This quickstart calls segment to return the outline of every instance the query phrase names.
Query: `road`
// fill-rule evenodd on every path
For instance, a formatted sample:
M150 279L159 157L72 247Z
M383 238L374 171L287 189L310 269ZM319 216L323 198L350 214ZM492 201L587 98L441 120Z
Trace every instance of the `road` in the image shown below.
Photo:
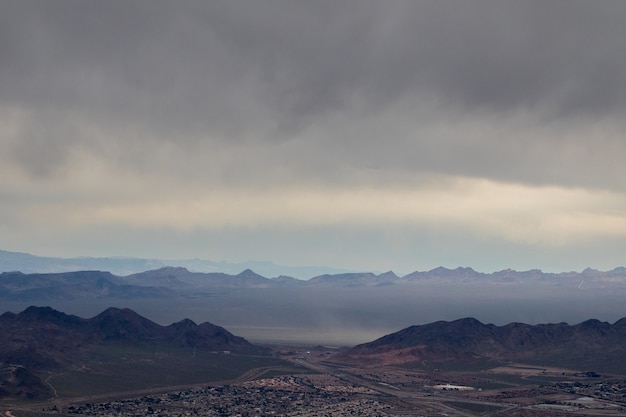
M325 365L302 358L290 359L294 363L311 370L324 374L332 375L348 383L368 388L388 398L385 401L393 404L400 409L413 411L418 410L429 410L429 413L439 413L450 416L461 416L474 417L484 416L484 413L475 414L465 410L462 412L443 403L445 401L451 401L502 408L492 413L494 415L517 408L518 406L510 404L487 402L456 397L452 398L448 396L434 393L419 392L411 391L405 391L390 385L383 385L377 382L370 381L348 372L344 369Z

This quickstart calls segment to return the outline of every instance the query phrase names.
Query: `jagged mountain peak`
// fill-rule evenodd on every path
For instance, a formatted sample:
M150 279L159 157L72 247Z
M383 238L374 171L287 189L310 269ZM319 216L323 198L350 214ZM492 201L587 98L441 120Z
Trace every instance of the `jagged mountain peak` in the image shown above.
M447 324L452 327L458 327L467 329L470 328L474 328L486 326L491 326L483 323L477 319L472 317L461 318L453 321L447 322L441 322Z
M108 340L123 340L135 342L144 342L154 339L153 335L160 326L130 309L126 308L118 308L112 307L107 309L90 320L97 330Z
M394 280L399 278L399 277L396 273L391 270L386 272L385 272L378 275L377 277L379 278L386 279L390 279Z
M237 277L254 278L263 278L265 279L266 278L258 274L249 268L242 271L242 272L236 275Z
M18 314L21 317L36 317L54 315L66 315L53 309L49 306L28 306L25 310Z
M114 317L137 318L142 317L132 309L128 308L109 307L93 318L98 319L103 318Z
M73 323L84 320L76 316L66 314L56 310L48 306L31 306L14 316L18 321L30 321L64 323Z
M193 329L197 327L198 326L193 320L186 318L182 320L174 323L169 326L176 329Z

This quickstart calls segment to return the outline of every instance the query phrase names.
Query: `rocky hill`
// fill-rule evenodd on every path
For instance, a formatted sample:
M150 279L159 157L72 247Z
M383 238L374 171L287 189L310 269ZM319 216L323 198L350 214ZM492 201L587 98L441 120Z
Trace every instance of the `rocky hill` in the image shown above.
M68 354L92 345L107 342L117 342L139 344L156 344L176 348L195 347L208 350L219 351L225 350L243 353L254 353L264 351L242 338L233 335L225 329L208 322L199 325L188 319L166 326L155 323L129 309L110 308L90 319L65 314L48 307L30 307L18 314L7 312L0 316L0 332L3 336L0 342L0 361L7 362L7 356L14 363L26 366L50 364L63 360ZM34 358L46 357L50 359L40 363L34 362ZM30 352L22 358L18 352Z
M503 326L482 323L472 318L464 318L453 321L440 321L424 325L412 326L378 339L372 342L359 345L336 357L339 361L367 361L372 363L399 364L407 365L424 363L467 362L488 360L493 361L518 361L540 364L566 366L582 370L601 370L605 372L623 372L626 368L623 358L626 357L626 317L612 324L591 319L575 325L564 323L531 325L520 323L513 323Z
M8 312L0 315L0 368L4 373L4 378L0 380L0 394L5 393L30 397L37 396L43 386L33 372L44 370L60 370L74 365L77 360L82 360L93 352L94 347L105 344L121 346L157 346L162 349L178 349L185 348L211 351L256 354L266 353L264 349L253 345L244 339L233 335L223 328L207 322L198 325L190 320L186 319L168 326L162 326L143 317L129 309L110 308L90 319L65 314L48 307L30 307L18 314ZM28 386L30 391L20 391L17 386ZM30 381L27 385L24 380Z
M40 378L23 366L10 364L0 367L0 398L7 397L18 397L24 399L46 398L52 394L50 387L43 382Z

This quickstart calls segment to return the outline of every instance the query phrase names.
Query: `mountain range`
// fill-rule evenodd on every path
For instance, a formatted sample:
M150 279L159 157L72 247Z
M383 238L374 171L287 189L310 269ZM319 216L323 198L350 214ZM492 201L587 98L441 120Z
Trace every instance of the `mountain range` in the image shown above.
M4 272L0 274L0 299L25 301L34 300L65 300L81 298L138 298L199 297L209 295L216 291L251 288L372 288L389 286L454 287L472 286L489 288L525 286L542 287L560 287L574 289L626 289L626 268L621 267L605 272L589 269L580 272L556 273L545 273L539 270L521 271L506 270L489 274L481 273L469 268L448 269L441 267L425 272L416 272L400 277L392 272L376 274L370 272L358 273L327 274L301 280L286 276L266 278L249 269L234 275L220 272L205 273L193 272L181 267L164 267L159 269L123 276L101 271L84 271L53 273Z
M268 357L266 349L254 345L220 327L207 322L198 325L187 318L166 326L159 325L129 309L110 308L89 319L63 313L48 307L30 307L17 314L6 312L0 318L0 396L20 396L26 398L39 398L52 393L42 376L70 372L79 373L98 363L102 368L103 352L114 350L122 353L124 362L131 365L133 360L164 360L173 352L196 350L258 355ZM473 318L463 318L452 321L438 321L423 325L415 325L343 351L329 357L327 361L345 365L387 365L433 369L449 366L466 366L474 364L492 368L511 362L573 369L594 376L596 372L622 374L626 371L626 317L612 324L592 319L573 325L559 323L531 325L515 322L500 326L485 324ZM97 376L98 372L91 370L89 374Z
M255 261L236 263L222 262L200 259L156 259L117 257L76 257L72 258L44 257L23 253L0 250L0 272L21 272L27 275L90 271L106 271L117 277L126 277L122 284L174 287L177 279L186 286L209 286L215 283L222 287L247 286L278 286L306 281L311 285L352 286L380 286L405 283L469 284L480 283L500 285L532 282L539 283L597 288L616 285L626 288L626 267L617 267L608 271L600 271L590 268L577 272L546 273L538 269L523 271L507 269L491 273L478 272L468 267L459 267L452 269L438 267L428 271L417 271L401 276L391 271L382 273L368 272L351 272L335 268L319 266L284 266L269 262ZM167 285L155 285L157 278ZM172 282L164 281L172 278Z
M252 269L266 276L274 277L282 274L302 278L329 273L341 273L346 271L341 269L322 266L296 266L278 265L271 262L263 261L234 262L216 261L204 259L165 259L122 257L76 257L68 258L37 256L32 254L0 250L0 272L20 271L26 273L51 273L90 270L97 270L108 271L117 275L127 275L150 270L158 269L166 266L183 267L193 271L204 272L222 272L230 274L236 274L246 269Z
M515 361L555 366L556 365L579 370L611 372L617 373L626 371L626 318L621 319L612 324L592 319L573 325L563 323L531 325L522 323L512 323L502 326L484 324L473 318L464 318L452 321L439 321L423 325L415 325L385 336L371 342L358 345L339 355L335 360L411 366L429 363L444 364L448 362L477 362L481 361L504 362Z
M6 312L0 316L0 332L3 336L0 342L0 357L3 361L36 368L64 364L68 353L75 353L85 347L106 342L117 342L137 344L155 344L177 348L200 348L215 351L230 351L244 353L261 353L263 349L256 347L244 339L233 335L223 328L207 322L198 325L187 319L165 326L157 324L129 309L109 308L89 320L60 312L49 307L36 307L32 306L17 314Z

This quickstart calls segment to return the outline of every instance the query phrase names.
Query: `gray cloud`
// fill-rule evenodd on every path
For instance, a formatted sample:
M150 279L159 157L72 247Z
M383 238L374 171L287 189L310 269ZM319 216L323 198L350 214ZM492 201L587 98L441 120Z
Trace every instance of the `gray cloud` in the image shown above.
M183 200L217 195L234 186L249 192L281 187L299 191L311 186L320 199L351 188L392 189L417 190L456 182L450 178L470 178L536 186L555 185L576 190L562 195L599 196L579 189L610 189L617 194L624 193L626 112L625 1L542 0L516 1L501 0L341 1L210 1L115 0L103 2L78 0L38 1L6 0L0 7L0 157L1 189L26 199L46 190L46 196L66 192L78 207L82 201L95 205L109 197L130 200L128 206L115 201L103 218L123 216L129 206L141 214L146 208L131 198L151 202L152 196L170 193ZM612 196L605 209L611 216L620 210L621 200ZM575 225L576 214L567 220Z
M379 114L381 110L404 99L408 106L437 99L445 111L497 113L528 111L543 119L620 116L625 109L626 55L624 51L626 4L615 1L531 1L525 2L472 0L460 2L445 1L339 2L294 3L283 1L243 2L86 2L78 1L5 3L2 21L1 93L3 106L20 106L34 112L33 117L51 109L58 114L59 123L72 123L76 117L115 130L141 126L158 137L194 140L208 136L224 140L289 139L311 126L342 114L351 123ZM412 114L409 106L403 122L410 125ZM382 140L378 137L361 137L365 141ZM50 140L64 140L53 133Z

